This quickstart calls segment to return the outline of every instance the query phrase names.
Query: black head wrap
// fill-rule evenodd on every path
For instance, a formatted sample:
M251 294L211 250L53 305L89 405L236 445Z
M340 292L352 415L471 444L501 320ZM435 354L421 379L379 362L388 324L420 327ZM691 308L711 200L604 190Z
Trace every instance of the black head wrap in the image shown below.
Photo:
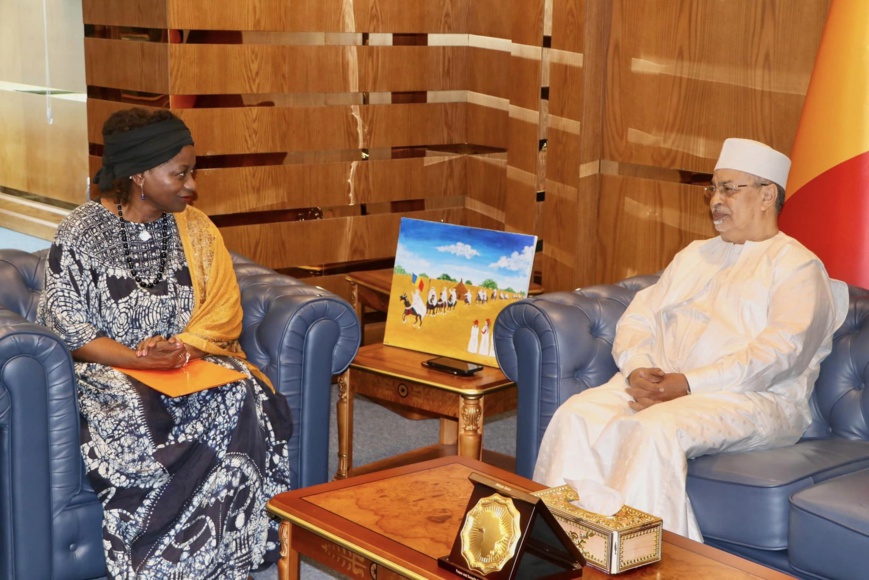
M194 144L191 133L183 121L177 118L168 119L125 132L104 137L104 150L101 169L96 173L95 180L99 185L100 191L111 191L113 180L131 176L137 173L151 169L173 158L185 146Z

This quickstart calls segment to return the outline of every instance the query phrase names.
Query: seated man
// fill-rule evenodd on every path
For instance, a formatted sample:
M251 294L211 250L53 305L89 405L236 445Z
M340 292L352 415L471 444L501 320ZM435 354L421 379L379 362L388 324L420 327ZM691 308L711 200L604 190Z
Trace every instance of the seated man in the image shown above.
M833 332L843 322L849 301L846 284L831 280L819 259L798 242L778 230L777 221L791 160L760 142L730 138L724 143L707 195L717 238L694 242L676 255L656 284L638 293L618 323L612 350L620 371L608 383L571 397L557 410L544 436L533 479L553 487L565 481L589 479L620 491L626 504L662 518L664 529L703 541L685 490L687 459L710 453L743 451L795 444L810 423L809 399L823 359L830 353Z

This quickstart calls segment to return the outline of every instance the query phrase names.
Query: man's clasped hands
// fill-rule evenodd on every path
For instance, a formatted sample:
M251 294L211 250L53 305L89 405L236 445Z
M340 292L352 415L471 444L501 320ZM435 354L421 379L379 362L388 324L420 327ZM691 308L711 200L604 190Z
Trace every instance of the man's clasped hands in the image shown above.
M679 373L665 373L661 368L638 368L631 372L628 378L629 387L625 391L635 400L628 405L635 411L639 411L655 404L672 400L689 394L690 390L686 375Z

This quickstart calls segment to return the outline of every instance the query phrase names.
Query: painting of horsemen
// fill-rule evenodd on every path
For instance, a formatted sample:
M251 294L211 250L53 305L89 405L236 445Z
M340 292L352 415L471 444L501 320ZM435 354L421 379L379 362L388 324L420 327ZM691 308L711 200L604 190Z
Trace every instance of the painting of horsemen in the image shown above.
M402 218L400 228L384 336L384 344L493 366L497 366L494 342L491 338L494 322L499 312L509 303L526 297L529 289L537 240L536 236L406 218Z

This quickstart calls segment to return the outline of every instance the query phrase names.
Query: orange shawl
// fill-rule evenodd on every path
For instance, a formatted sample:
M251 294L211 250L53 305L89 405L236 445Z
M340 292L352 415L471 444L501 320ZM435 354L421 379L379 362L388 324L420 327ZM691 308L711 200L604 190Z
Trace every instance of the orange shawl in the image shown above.
M183 333L176 335L178 339L209 354L235 357L243 360L253 375L274 390L269 380L261 371L248 361L238 341L242 328L243 315L240 303L240 293L231 258L218 229L204 213L188 205L184 212L174 214L191 277L194 290L194 308L189 322Z

